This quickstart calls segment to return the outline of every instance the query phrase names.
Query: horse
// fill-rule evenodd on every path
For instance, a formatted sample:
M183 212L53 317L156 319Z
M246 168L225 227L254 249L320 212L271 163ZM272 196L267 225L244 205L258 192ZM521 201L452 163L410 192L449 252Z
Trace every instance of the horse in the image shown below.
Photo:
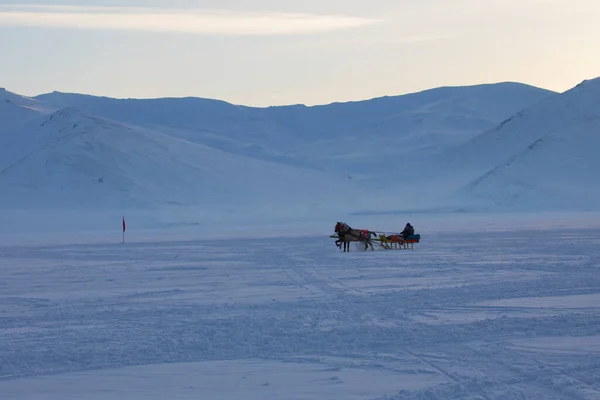
M373 251L374 249L371 239L371 235L377 237L377 233L365 230L352 229L348 224L338 221L335 226L334 230L338 235L339 239L335 242L337 246L341 248L341 242L344 246L344 252L346 252L346 246L349 252L350 250L350 242L364 242L365 246L364 251L370 246Z

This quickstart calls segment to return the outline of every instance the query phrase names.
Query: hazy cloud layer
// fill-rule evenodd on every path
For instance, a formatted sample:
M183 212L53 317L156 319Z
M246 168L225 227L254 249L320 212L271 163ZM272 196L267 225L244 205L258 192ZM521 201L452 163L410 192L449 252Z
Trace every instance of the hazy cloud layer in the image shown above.
M54 28L125 30L202 34L231 35L282 35L319 33L379 24L380 20L340 15L328 15L262 12L234 12L214 10L187 10L148 8L79 6L0 5L0 25L5 26L43 27Z

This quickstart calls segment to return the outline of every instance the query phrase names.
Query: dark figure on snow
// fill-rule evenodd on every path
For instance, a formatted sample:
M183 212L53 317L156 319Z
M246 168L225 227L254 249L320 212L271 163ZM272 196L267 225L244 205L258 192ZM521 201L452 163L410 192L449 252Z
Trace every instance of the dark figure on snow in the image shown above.
M413 235L414 235L415 231L413 226L409 223L407 223L404 229L400 234L403 238L405 240L409 237Z

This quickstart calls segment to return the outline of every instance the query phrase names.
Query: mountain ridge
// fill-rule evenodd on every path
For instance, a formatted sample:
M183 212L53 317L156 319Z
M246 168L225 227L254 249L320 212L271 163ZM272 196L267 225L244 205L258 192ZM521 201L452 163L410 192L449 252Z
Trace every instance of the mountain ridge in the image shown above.
M429 149L436 152L438 147L450 146L495 125L503 119L525 107L555 93L518 82L437 88L405 95L381 97L357 102L334 103L326 106L281 106L261 108L234 105L219 100L215 101L200 98L120 99L73 94L39 95L37 99L55 107L77 106L88 113L129 124L162 129L167 128L198 140L220 141L221 148L231 147L233 141L243 147L258 146L266 152L306 160L310 159L318 165L356 174L368 167L373 171L386 166L387 159L400 158L416 149ZM385 155L379 163L371 161L379 154Z
M37 119L25 119L18 129L5 129L0 122L0 144L5 143L5 161L25 159L6 173L0 173L0 187L9 194L0 207L43 207L46 200L55 207L124 208L194 207L235 210L238 202L250 208L282 213L286 210L296 214L310 210L363 210L369 207L380 209L407 198L406 187L417 182L420 168L434 168L424 163L507 120L524 108L556 96L555 92L520 83L502 83L434 88L410 94L378 97L373 99L316 106L273 106L261 108L233 105L224 101L191 97L147 99L122 99L56 92L32 98L44 108L37 111ZM421 197L420 188L410 187L422 206L440 196L436 187ZM42 122L54 117L59 123L51 126ZM400 202L404 208L414 207L414 202ZM402 170L417 169L404 177Z
M54 90L50 92L46 92L31 96L22 96L37 100L46 98L50 96L77 96L116 100L120 101L127 100L147 101L158 100L205 100L223 103L233 106L248 108L260 109L294 107L313 108L325 107L335 105L344 105L367 102L375 100L379 100L424 94L436 91L451 90L469 88L481 88L504 85L509 86L519 86L544 91L550 94L559 92L525 83L516 81L503 81L479 83L467 85L445 85L434 87L403 93L381 95L354 100L337 101L333 101L326 103L313 104L295 103L261 106L255 106L229 101L223 99L189 95L183 96L136 97L119 97L78 92L66 92L58 90ZM0 92L9 90L0 87Z

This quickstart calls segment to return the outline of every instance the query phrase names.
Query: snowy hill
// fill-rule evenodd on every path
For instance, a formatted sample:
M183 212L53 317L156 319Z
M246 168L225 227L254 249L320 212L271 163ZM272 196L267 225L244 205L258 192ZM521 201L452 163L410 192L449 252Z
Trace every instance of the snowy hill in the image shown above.
M127 210L150 210L150 217L169 209L181 221L205 221L210 217L217 223L243 217L264 221L276 215L300 221L307 216L316 218L384 207L402 202L405 179L390 174L391 170L418 160L427 160L442 150L457 145L490 128L520 109L551 96L552 92L520 84L500 84L439 88L413 94L313 107L295 106L259 108L240 106L214 100L194 98L170 99L115 99L57 92L30 98L3 91L7 101L0 105L9 117L0 121L0 209L16 217L16 210L36 210L46 218L45 209L61 221L58 213L91 210L106 215Z
M377 98L371 100L307 107L302 105L261 108L238 106L220 101L195 98L137 99L116 99L55 92L35 98L57 108L76 107L91 114L130 124L156 129L232 153L307 167L326 168L360 174L379 173L381 168L398 163L401 158L416 152L420 157L462 142L495 125L521 109L549 96L553 92L517 83L500 83L462 87L444 87L406 95Z
M282 165L234 155L145 128L132 128L113 121L87 115L74 108L66 108L23 125L20 131L0 142L0 186L3 192L0 207L7 208L119 209L128 208L153 208L176 205L181 206L204 206L222 209L250 206L263 208L294 203L317 205L336 195L352 196L360 202L354 183L323 172ZM320 188L311 191L307 187Z
M567 92L549 98L520 112L494 129L484 133L461 146L446 161L446 166L453 164L452 175L468 178L469 182L453 197L457 203L483 209L526 210L554 209L573 210L600 209L600 157L600 78L583 82Z

